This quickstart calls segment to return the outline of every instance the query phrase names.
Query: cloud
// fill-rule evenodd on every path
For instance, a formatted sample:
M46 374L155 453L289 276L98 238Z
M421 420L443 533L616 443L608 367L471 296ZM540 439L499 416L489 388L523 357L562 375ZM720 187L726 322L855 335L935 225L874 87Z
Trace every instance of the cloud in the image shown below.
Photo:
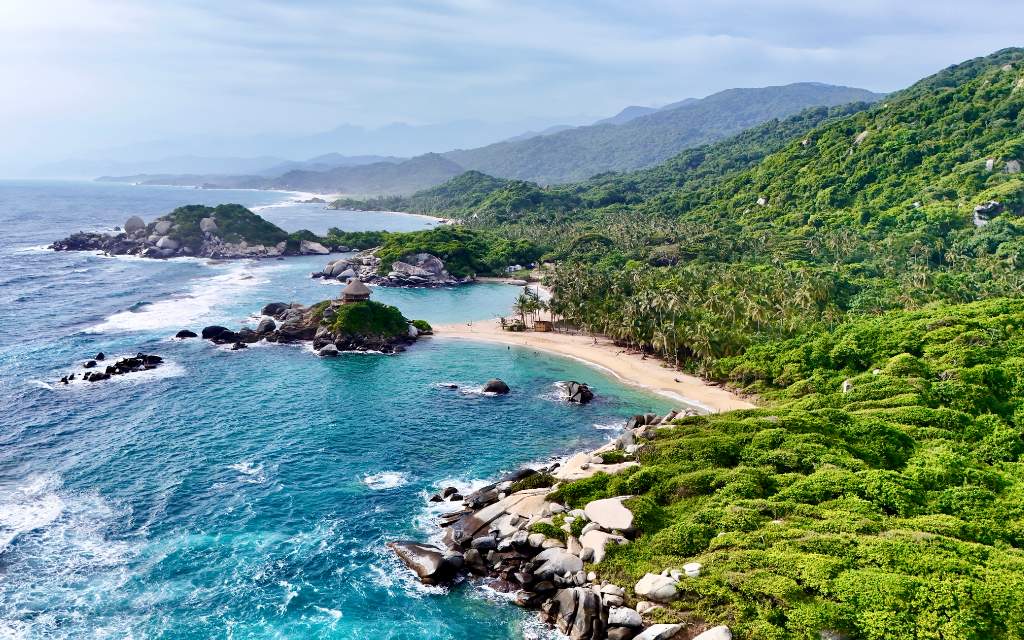
M209 133L310 132L349 122L376 126L392 121L427 123L472 118L508 121L526 117L557 119L572 114L607 115L628 104L658 104L728 88L813 80L892 90L955 62L1013 44L1024 13L1016 4L981 0L965 12L961 2L864 0L852 3L825 3L814 0L721 0L714 2L659 0L549 2L480 0L378 0L374 2L227 0L213 3L194 0L7 0L0 11L0 119L9 129L7 154L73 150L166 136Z

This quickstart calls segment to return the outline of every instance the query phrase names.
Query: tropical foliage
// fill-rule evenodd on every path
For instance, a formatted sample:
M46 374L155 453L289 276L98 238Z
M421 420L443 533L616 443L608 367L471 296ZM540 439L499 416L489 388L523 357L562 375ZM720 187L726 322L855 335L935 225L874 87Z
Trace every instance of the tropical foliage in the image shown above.
M672 616L729 624L739 637L817 639L823 629L870 640L937 638L1022 638L1024 620L1024 427L1024 300L997 299L968 305L939 305L920 311L851 318L830 331L750 348L745 355L719 361L717 372L774 400L771 408L684 419L643 444L638 454L643 466L612 476L603 475L561 486L556 495L574 507L596 498L629 495L643 533L634 543L613 548L601 565L602 575L630 585L644 573L699 560L704 566L700 578L682 580L683 599L669 606Z

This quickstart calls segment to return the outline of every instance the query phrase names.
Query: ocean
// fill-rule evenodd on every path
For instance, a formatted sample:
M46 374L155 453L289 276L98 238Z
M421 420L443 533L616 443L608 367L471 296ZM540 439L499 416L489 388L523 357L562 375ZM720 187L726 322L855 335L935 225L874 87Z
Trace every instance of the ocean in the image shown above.
M579 362L526 349L438 338L424 339L400 355L348 354L324 361L302 346L259 345L236 353L199 340L172 340L178 329L253 324L265 302L313 302L337 295L340 286L308 277L327 261L323 256L261 261L151 260L48 251L44 245L78 230L110 229L136 213L148 221L180 205L236 202L250 207L285 229L413 230L434 224L432 219L401 214L337 212L294 202L295 194L51 181L0 181L0 564L0 638L247 638L504 639L537 637L548 632L501 597L466 582L446 590L421 586L384 546L388 540L437 536L426 497L445 485L471 486L530 462L544 461L605 442L632 413L667 410L673 403L621 383ZM408 317L443 323L479 320L506 313L519 290L509 285L484 284L441 290L375 289L373 298L399 307ZM57 384L99 351L109 358L140 351L162 355L165 366L96 383ZM560 400L554 383L571 379L589 382L599 398L588 406L572 406ZM502 377L514 390L506 397L484 396L478 387L490 377Z

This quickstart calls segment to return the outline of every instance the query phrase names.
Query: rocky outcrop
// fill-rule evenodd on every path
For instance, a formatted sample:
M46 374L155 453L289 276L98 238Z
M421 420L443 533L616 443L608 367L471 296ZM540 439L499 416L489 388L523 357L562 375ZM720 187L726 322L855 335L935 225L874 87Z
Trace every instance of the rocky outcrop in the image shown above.
M391 263L389 270L385 271L381 260L375 255L375 249L329 262L321 271L310 274L315 278L324 278L337 279L344 282L351 278L357 278L366 283L382 286L401 287L440 287L453 286L470 282L472 278L457 278L449 274L442 260L432 254L422 253L405 256L402 260Z
M995 201L988 201L974 207L973 214L973 222L976 227L980 227L985 225L993 218L1003 212L1004 208L1002 203Z
M336 299L308 306L297 303L270 303L262 308L263 317L255 329L243 328L236 331L217 325L205 327L202 331L202 338L218 344L239 346L262 341L274 343L310 342L319 355L326 357L335 356L344 351L375 351L385 353L398 353L417 340L420 334L419 330L408 330L414 325L406 320L403 325L404 330L393 335L352 333L335 327L333 322L342 303Z
M700 574L700 563L687 563L682 570L668 568L661 574L647 574L634 586L633 595L621 586L600 579L595 571L587 572L587 563L601 563L610 545L627 544L639 533L633 528L633 514L624 503L628 496L590 501L580 509L570 509L548 497L559 486L515 490L514 484L540 474L558 479L560 470L572 461L535 469L523 469L462 497L455 487L447 487L430 498L430 502L450 505L452 510L439 518L445 549L426 545L414 548L413 560L407 559L408 551L392 547L421 580L432 581L444 562L461 567L454 574L464 574L496 590L513 594L513 602L522 607L539 610L540 618L572 639L616 640L690 638L703 627L686 624L654 624L653 616L679 597L678 582ZM649 414L632 417L622 438L595 451L572 456L586 461L590 473L614 471L624 463L604 464L600 454L617 450L616 459L629 458L641 439L656 437L658 428L671 428L671 421L692 411L679 409L664 416Z
M422 582L426 584L439 584L450 580L463 563L453 560L455 556L447 557L442 550L434 546L410 541L398 541L387 544L405 564L415 572Z
M565 388L568 402L572 403L585 404L589 403L594 398L594 394L588 385L574 381L567 381Z
M149 258L198 257L222 259L269 258L291 255L325 255L333 250L316 241L302 240L297 243L287 241L286 233L277 228L276 241L248 241L244 238L266 236L264 225L271 225L254 213L243 210L249 221L260 228L251 234L236 230L225 237L214 216L188 222L177 222L169 217L158 218L148 225L139 216L133 216L127 220L120 231L113 233L79 232L53 243L49 248L59 251L100 251L109 255L135 255ZM232 213L236 218L242 214Z
M151 370L160 366L164 361L162 357L157 355L141 353L120 359L112 364L102 368L98 363L106 360L106 356L101 352L83 364L83 368L87 371L80 375L74 373L61 377L60 383L69 384L77 380L89 382L95 382L112 379L111 377Z

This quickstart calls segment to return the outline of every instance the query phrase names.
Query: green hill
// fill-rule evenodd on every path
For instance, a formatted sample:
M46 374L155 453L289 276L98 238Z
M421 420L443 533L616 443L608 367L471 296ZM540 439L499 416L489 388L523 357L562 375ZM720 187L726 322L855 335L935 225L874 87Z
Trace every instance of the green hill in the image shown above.
M450 151L443 155L464 167L499 177L533 181L544 184L583 180L601 172L633 170L658 164L685 149L716 141L768 120L787 117L811 106L831 106L860 101L874 101L882 96L865 90L814 83L797 83L778 87L729 89L698 100L685 102L676 108L662 110L618 124L600 124L575 128L550 135L539 136L519 141L497 143L476 149Z

